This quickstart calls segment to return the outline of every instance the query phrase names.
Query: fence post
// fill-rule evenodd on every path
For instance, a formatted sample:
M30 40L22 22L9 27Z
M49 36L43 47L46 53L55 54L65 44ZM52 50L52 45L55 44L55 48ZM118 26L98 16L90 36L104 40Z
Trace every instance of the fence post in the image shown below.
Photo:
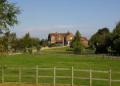
M56 67L54 67L54 86L56 86Z
M113 85L112 84L112 76L111 73L112 75L111 71L112 72L110 68L109 73L109 86Z
M92 86L92 70L90 68L90 86Z
M39 69L37 64L36 69L36 84L37 86L39 82L38 80L39 76L38 78L39 74L38 76L39 72Z
M19 67L19 84L21 84L22 79L21 76L22 78L21 74L22 76L21 71L21 67Z
M2 83L4 83L4 66L1 67L2 71L1 69L2 77Z
M72 86L74 86L74 68L72 66Z

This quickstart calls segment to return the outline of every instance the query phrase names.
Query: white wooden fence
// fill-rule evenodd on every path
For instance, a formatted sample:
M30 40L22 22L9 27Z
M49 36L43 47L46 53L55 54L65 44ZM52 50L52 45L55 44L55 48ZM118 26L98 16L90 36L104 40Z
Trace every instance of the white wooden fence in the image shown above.
M120 84L120 79L117 80L113 79L112 78L112 73L113 73L111 69L107 71L94 70L90 69L86 70L85 68L85 70L81 69L75 69L74 67L68 68L59 68L55 67L51 68L40 68L39 66L33 67L35 68L25 67L27 68L23 67L16 67L18 68L14 67L6 67L2 66L1 69L1 83L5 83L9 82L5 80L7 70L6 72L6 68L8 70L15 70L19 72L14 75L11 75L11 77L17 76L15 83L16 83L16 82L21 84L22 82L23 84L22 76L24 75L22 75L24 71L22 70L32 69L30 70L35 70L34 73L35 76L32 77L35 77L35 84L37 85L41 83L39 83L40 79L38 78L51 78L53 80L52 84L53 82L53 86L57 86L55 85L59 83L56 82L57 78L63 78L70 79L70 83L67 83L72 85L70 86L74 86L75 85L74 81L75 83L75 79L84 80L89 80L89 84L87 85L81 85L80 83L80 86L93 86L93 80L98 81L108 81L106 82L110 85L107 86L112 86L113 81L114 82L119 82ZM95 78L93 77L93 73L103 73L108 75L108 78ZM71 75L69 76L65 76L57 75L58 70L59 71L71 71ZM50 71L53 71L53 75L48 76L46 75L40 75L39 72L43 70L46 71L52 70ZM87 77L75 76L75 72L87 72L89 75L89 77ZM113 72L116 74L120 74L120 72ZM29 75L27 76L31 76L33 75ZM118 77L120 77L119 75Z

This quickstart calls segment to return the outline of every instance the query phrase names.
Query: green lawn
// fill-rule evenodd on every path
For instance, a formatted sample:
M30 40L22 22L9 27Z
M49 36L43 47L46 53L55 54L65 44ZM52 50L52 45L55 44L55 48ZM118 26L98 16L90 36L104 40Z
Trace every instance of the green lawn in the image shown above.
M74 55L70 54L72 55L66 54L52 54L54 53L50 54L51 53L47 54L34 55L24 54L19 55L7 56L0 56L0 64L3 65L13 65L28 66L32 66L39 65L41 67L52 67L56 66L57 67L70 67L74 66L76 68L82 68L84 69L88 68L97 69L107 69L111 68L113 70L120 70L120 60L118 59L112 59L108 57L99 56L95 55Z
M0 65L5 65L6 67L15 66L33 67L36 67L34 66L39 65L39 67L52 67L69 68L74 67L76 69L91 69L89 68L96 70L109 70L111 67L112 71L120 71L120 59L118 58L112 58L107 56L99 55L78 55L70 54L66 53L66 48L62 48L64 49L55 49L43 50L39 55L35 54L36 55L24 54L18 55L4 56L0 56ZM108 82L104 81L93 81L94 86L107 86ZM108 75L106 74L98 73L94 73L93 76L95 77L104 78L108 78ZM23 75L33 75L35 74L35 70L24 70ZM51 71L40 71L38 72L42 75L53 75L53 70L49 70ZM57 74L59 75L63 75L68 76L66 75L71 75L71 71L58 71ZM35 78L31 77L23 77L23 81L30 82L35 82ZM75 76L78 76L89 77L89 73L81 72L77 73L76 71ZM60 83L70 83L71 81L71 79L57 79L57 82ZM46 79L41 78L39 82L53 83L53 79ZM78 84L84 83L82 84L87 84L89 83L89 79L88 81L82 80L77 80L76 78L75 83ZM13 75L18 74L18 70L14 71L13 70L11 71L6 69L5 71L7 71L6 74L11 75L13 72ZM114 74L111 78L120 79L120 74ZM119 86L120 84L120 83L113 83L114 85L112 86ZM12 80L11 78L5 77L6 81ZM15 78L14 78L13 81L17 79Z

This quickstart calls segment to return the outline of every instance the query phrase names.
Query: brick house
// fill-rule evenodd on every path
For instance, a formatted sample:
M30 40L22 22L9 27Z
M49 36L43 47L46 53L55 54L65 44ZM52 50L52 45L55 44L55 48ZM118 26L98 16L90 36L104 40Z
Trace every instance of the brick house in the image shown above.
M50 33L48 36L48 40L50 44L58 44L70 46L71 41L74 39L74 35L73 34L69 32L65 33L59 33L55 32L57 33ZM81 37L81 39L80 37L81 41L85 47L88 47L88 41L86 37Z
M57 33L51 33L48 35L48 39L49 43L54 44L60 44L69 46L71 41L73 40L74 35L73 34L69 32L65 33L59 33L55 32Z
M85 37L81 37L80 39L83 45L83 46L87 48L89 46L88 43L88 39Z

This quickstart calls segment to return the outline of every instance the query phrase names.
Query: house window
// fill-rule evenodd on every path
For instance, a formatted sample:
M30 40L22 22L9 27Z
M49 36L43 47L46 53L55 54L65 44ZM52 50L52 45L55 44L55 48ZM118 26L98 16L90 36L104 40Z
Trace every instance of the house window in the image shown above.
M55 37L53 36L52 35L51 40L55 40Z
M70 37L70 41L71 40L74 38Z
M58 40L61 40L61 37L59 37Z

